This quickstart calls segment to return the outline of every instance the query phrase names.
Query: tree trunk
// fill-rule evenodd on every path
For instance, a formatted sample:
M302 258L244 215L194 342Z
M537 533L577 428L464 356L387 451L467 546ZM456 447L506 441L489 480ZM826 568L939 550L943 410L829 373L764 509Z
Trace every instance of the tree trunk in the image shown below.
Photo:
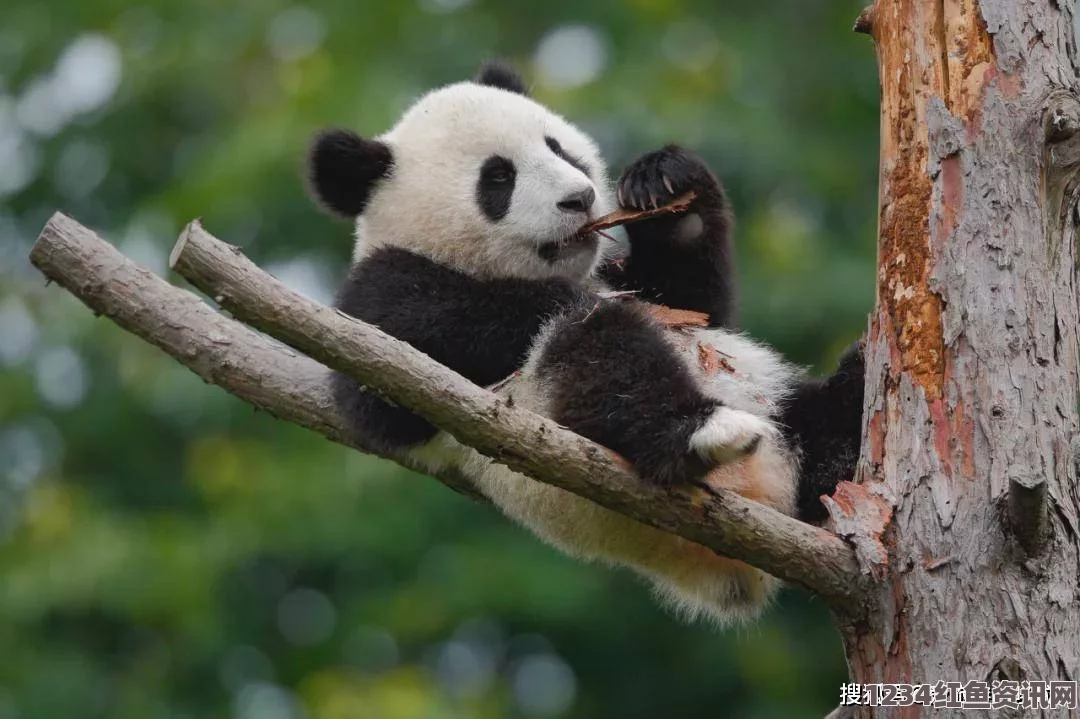
M850 513L893 511L881 540L889 552L866 617L840 617L852 680L860 684L1080 680L1080 627L1077 469L1070 446L1078 430L1078 307L1075 184L1080 154L1080 104L1077 100L1077 58L1072 5L1064 0L877 0L855 26L875 37L882 88L878 296L869 331L866 429L859 478L864 490ZM860 717L940 715L917 703L910 707L859 707ZM970 712L962 716L1010 716L1010 712ZM1077 716L1057 710L1047 716Z

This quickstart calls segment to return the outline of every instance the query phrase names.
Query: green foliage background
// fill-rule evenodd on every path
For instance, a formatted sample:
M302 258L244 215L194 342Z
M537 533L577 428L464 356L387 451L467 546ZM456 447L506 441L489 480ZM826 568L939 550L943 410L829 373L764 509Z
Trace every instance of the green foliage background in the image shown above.
M151 2L6 0L0 7L0 719L183 717L428 719L562 716L583 718L819 717L835 704L844 675L840 644L822 604L792 589L761 623L734 631L684 625L660 610L633 576L566 560L495 514L427 480L256 413L42 282L25 260L29 245L53 210L65 209L159 272L182 224L194 217L303 290L325 299L345 270L350 229L314 211L299 179L303 149L315 128L336 124L379 133L424 89L470 76L483 58L510 57L537 82L536 96L596 134L616 171L639 153L673 140L701 151L726 183L737 211L743 324L750 332L822 371L862 329L873 298L877 83L872 46L849 31L860 2L633 0L322 2L301 7L277 0ZM565 25L584 25L601 44L603 65L594 81L562 89L545 83L534 58L545 36Z

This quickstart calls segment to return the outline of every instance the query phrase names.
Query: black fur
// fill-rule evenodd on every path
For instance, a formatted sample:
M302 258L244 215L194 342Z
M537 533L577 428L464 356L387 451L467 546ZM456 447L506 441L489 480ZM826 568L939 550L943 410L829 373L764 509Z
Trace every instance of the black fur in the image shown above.
M347 217L356 217L363 212L376 183L389 175L393 165L393 156L389 146L379 141L367 140L348 130L330 129L318 134L312 144L308 156L308 173L310 189L321 204L334 212Z
M581 159L568 153L556 139L549 136L545 136L545 142L549 148L555 155L583 173L588 177L592 177L589 169Z
M821 522L827 513L819 497L834 493L837 482L853 479L860 448L864 387L864 367L863 344L861 340L851 346L841 358L837 371L828 378L810 378L803 380L787 403L779 420L786 438L801 456L797 506L797 516L804 521Z
M538 375L549 383L553 393L551 418L574 431L613 450L628 459L642 478L665 485L699 478L709 469L704 461L688 450L691 436L721 403L704 396L689 372L662 335L662 330L636 301L607 301L575 316L564 318L543 351L538 364Z
M401 249L387 248L378 250L353 267L336 301L336 307L406 342L479 385L490 385L507 377L523 364L534 337L549 317L578 308L592 307L596 300L579 287L565 280L478 279ZM410 412L397 408L366 392L354 380L336 373L333 380L335 398L355 433L354 439L382 451L418 444L434 436L434 428Z
M404 408L389 403L369 392L355 380L343 374L335 372L331 376L331 388L335 405L345 420L353 441L375 453L387 453L407 447L422 444L435 436L437 429L421 417Z
M509 211L515 185L516 171L513 162L499 155L493 155L486 159L481 168L477 183L476 192L477 202L484 215L494 222L502 220Z
M639 290L639 297L672 307L702 312L709 315L711 326L735 327L735 297L734 262L730 236L731 222L728 202L720 183L699 157L677 146L670 145L641 157L626 170L618 184L621 206L630 209L644 209L663 204L691 190L698 193L688 212L699 214L703 229L698 237L685 239L677 237L677 225L685 215L667 215L626 225L631 248L629 258L603 266L600 274L616 288Z
M529 96L528 88L522 76L511 65L499 60L492 60L483 64L477 74L474 81L479 84L494 87L525 96Z

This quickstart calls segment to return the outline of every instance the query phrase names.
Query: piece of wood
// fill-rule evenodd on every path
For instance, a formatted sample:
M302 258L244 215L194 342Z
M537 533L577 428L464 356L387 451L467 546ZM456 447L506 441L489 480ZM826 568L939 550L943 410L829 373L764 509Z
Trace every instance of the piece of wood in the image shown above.
M648 306L649 314L664 325L675 329L691 327L707 327L709 319L708 314L691 310L673 308L658 304Z
M688 209L697 196L696 192L689 191L665 204L651 209L638 210L620 209L605 215L583 226L578 232L579 237L595 232L667 214L676 214L684 212Z
M833 605L858 613L865 579L858 569L851 548L837 536L725 490L705 495L700 489L688 487L669 491L640 481L616 454L540 416L511 405L379 329L298 295L255 266L236 248L219 241L194 221L183 231L170 260L176 270L240 320L283 341L327 365L354 376L372 390L401 406L408 407L470 446L517 471L582 496L608 508L767 571L777 577L812 589Z

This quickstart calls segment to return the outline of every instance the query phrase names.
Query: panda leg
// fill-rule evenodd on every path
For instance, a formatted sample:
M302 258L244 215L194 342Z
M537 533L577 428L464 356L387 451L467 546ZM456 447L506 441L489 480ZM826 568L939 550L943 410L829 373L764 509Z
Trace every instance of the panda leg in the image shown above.
M702 312L708 315L712 326L735 327L733 256L730 237L731 219L729 205L720 183L701 159L684 149L672 145L644 155L627 168L618 184L618 197L621 208L644 209L663 204L689 191L697 195L686 213L675 216L661 216L626 226L631 248L630 255L622 261L610 263L601 269L602 278L617 288L637 290L643 299L676 308Z
M546 413L562 425L615 451L628 459L643 478L666 485L702 477L712 466L753 453L762 437L774 431L770 423L755 415L730 408L704 394L655 321L635 302L616 301L605 303L588 313L562 317L539 344L525 371L533 372L546 391Z
M355 380L344 374L333 372L330 378L330 384L336 407L351 435L349 439L363 447L378 453L389 453L425 443L437 435L437 429L421 417L408 410L388 403L367 390Z
M787 403L780 421L791 444L796 447L801 457L797 505L797 516L804 521L821 522L827 514L819 497L833 494L839 481L848 481L853 478L860 451L864 385L863 342L859 341L851 346L841 358L837 371L828 378L810 378L803 380Z

